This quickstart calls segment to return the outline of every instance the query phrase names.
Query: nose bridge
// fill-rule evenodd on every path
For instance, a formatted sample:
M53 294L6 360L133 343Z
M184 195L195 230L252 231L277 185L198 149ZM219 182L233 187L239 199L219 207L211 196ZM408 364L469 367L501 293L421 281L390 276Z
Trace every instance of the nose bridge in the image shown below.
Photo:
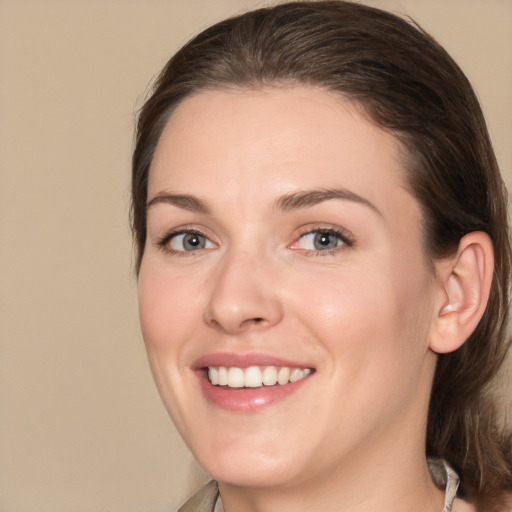
M264 328L278 323L282 316L282 306L279 300L272 282L273 282L271 265L263 250L238 248L227 251L212 277L209 300L205 313L205 320L210 325L230 333L235 333L252 328Z

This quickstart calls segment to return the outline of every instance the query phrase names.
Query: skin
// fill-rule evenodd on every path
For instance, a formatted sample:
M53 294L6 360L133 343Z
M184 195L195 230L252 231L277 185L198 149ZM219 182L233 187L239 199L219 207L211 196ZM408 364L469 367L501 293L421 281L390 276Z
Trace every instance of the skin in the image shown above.
M447 296L442 284L427 263L422 244L420 206L406 189L398 141L366 120L354 105L334 94L314 88L296 87L253 91L217 90L199 93L185 100L171 117L158 144L150 172L148 201L164 194L192 195L200 200L204 211L187 203L154 202L148 209L148 236L139 277L140 320L152 370L164 402L179 431L201 465L219 481L225 511L347 510L353 511L442 511L444 498L430 480L424 454L426 415L436 356L431 347L433 327ZM262 353L295 361L315 370L291 396L252 412L229 411L215 406L203 394L193 362L212 351L242 354ZM348 191L348 196L285 209L276 206L284 196L325 188ZM336 247L333 251L317 250L305 234L320 229L342 232L342 240L331 234ZM182 233L189 229L204 235L205 249L185 251L178 235L161 243L169 232Z

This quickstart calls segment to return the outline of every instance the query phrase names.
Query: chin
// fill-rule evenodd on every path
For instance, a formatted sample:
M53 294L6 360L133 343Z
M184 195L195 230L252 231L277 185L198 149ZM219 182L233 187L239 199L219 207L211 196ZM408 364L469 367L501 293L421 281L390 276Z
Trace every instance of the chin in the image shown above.
M287 470L277 465L255 465L254 463L240 464L234 463L222 464L212 464L211 467L204 465L204 469L217 481L224 484L238 487L251 488L255 489L262 488L266 489L285 486L294 480L294 475L289 474Z
M226 450L219 454L201 458L200 454L196 454L196 458L205 471L219 482L229 485L251 488L265 488L287 486L299 476L297 470L302 465L291 457L278 456L275 452L271 454L252 449L247 445L241 449Z

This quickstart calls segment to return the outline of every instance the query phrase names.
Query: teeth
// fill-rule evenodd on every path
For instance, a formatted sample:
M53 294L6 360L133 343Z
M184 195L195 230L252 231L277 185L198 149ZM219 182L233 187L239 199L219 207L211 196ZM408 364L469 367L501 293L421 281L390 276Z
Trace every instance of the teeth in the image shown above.
M218 385L219 383L219 371L217 368L211 367L208 371L208 377L210 381L213 385Z
M289 381L293 383L301 379L302 377L302 370L295 368L290 373Z
M263 384L268 386L276 384L277 380L277 369L273 366L269 366L264 369L263 374L263 381L262 379Z
M244 377L244 372L241 368L233 367L228 368L228 387L244 387L245 380Z
M257 367L249 367L243 372L244 380L244 387L260 387L262 384L262 379L263 379L261 370Z
M277 380L280 385L284 385L288 383L290 379L290 368L284 367L283 367L279 369Z
M228 385L228 373L227 368L223 367L219 367L218 372L219 370L219 379L218 384L221 385Z
M227 386L233 388L256 388L264 386L272 386L276 384L283 385L290 383L296 382L311 374L311 369L307 368L304 369L296 368L268 366L266 367L252 366L244 369L236 367L208 367L208 379L212 385L216 385Z

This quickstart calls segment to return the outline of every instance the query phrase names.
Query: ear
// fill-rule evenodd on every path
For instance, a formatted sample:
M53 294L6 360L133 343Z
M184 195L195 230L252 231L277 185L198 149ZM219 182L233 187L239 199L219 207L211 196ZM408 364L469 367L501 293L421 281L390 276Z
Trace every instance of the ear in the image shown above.
M430 334L430 348L437 353L447 353L457 350L468 338L476 328L486 309L492 283L494 267L494 254L492 242L487 234L482 232L473 232L468 234L461 239L456 254L448 258L436 262L437 275L441 285L437 299L434 319Z

